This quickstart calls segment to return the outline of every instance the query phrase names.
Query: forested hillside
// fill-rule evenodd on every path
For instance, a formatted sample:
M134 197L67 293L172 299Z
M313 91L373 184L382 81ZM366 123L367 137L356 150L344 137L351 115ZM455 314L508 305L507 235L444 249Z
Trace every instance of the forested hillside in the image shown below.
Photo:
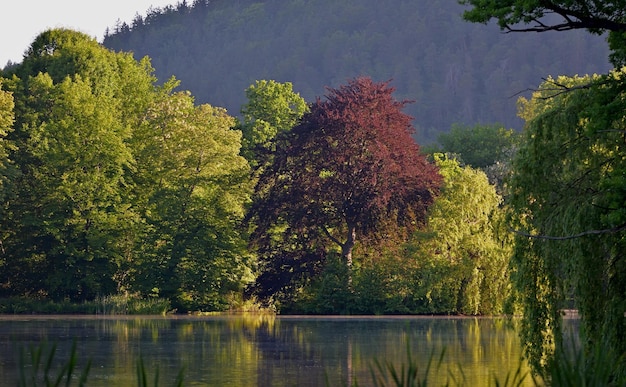
M244 90L257 79L269 79L293 83L294 89L310 102L316 97L325 93L325 86L335 87L350 78L365 75L379 81L391 80L398 98L416 101L405 109L415 118L418 140L423 143L432 142L440 131L446 131L455 123L467 125L495 123L518 129L523 124L516 114L517 96L539 85L545 76L605 73L609 69L607 45L604 38L583 32L535 34L504 34L494 25L488 27L464 22L461 15L464 9L456 0L436 0L419 2L407 0L256 0L222 1L196 0L163 9L152 9L130 21L121 21L105 34L104 45L115 50L133 51L136 59L149 55L161 82L173 75L182 81L181 88L190 90L199 102L223 107L236 116L245 100Z

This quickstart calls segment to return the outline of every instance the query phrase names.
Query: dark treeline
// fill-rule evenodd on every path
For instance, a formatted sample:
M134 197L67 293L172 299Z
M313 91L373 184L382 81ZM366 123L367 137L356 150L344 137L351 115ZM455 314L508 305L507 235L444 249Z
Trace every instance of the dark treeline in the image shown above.
M105 35L104 45L115 50L133 51L136 58L150 55L158 78L164 80L173 75L201 102L223 107L236 116L245 100L244 90L257 79L269 79L293 83L294 89L308 101L323 93L325 86L335 87L354 77L366 75L378 81L392 80L398 98L416 101L405 109L414 118L418 141L428 144L436 139L439 132L446 131L455 123L466 125L500 123L509 128L520 129L523 121L516 116L515 101L519 93L536 87L546 75L569 75L606 72L609 68L607 46L603 38L578 31L566 34L504 34L494 25L484 26L464 22L461 17L464 8L454 0L419 2L404 0L350 0L218 1L196 0L160 9L150 9L145 16L139 15L130 23L121 21Z

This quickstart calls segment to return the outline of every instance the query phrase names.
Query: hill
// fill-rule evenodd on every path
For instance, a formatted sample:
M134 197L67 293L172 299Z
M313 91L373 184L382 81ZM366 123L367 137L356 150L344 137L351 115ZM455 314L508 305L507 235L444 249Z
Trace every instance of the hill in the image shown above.
M137 15L131 23L121 22L106 33L103 43L107 48L134 52L136 58L150 56L158 78L164 80L173 75L181 81L181 87L191 91L198 102L224 107L233 115L237 115L245 97L244 90L257 79L269 79L293 83L294 89L308 101L325 94L325 86L335 87L356 76L367 75L378 81L392 80L396 98L416 101L407 106L406 112L414 117L418 140L423 143L433 142L440 131L446 131L455 123L466 125L500 123L509 128L521 129L522 121L516 116L516 99L536 86L548 75L568 75L607 72L610 68L607 45L603 37L591 35L584 31L536 34L504 34L494 25L476 25L462 20L463 7L454 0L415 1L411 0L238 0L195 0L191 6L186 1L163 9L150 9L145 16Z

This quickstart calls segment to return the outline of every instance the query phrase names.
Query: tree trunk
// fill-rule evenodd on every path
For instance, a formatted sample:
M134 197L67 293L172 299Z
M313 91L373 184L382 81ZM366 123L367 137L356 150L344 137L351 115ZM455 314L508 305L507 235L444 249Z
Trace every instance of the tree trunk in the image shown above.
M348 226L348 230L346 242L342 246L342 257L348 269L351 270L352 264L352 251L355 244L356 238L356 226L349 224Z

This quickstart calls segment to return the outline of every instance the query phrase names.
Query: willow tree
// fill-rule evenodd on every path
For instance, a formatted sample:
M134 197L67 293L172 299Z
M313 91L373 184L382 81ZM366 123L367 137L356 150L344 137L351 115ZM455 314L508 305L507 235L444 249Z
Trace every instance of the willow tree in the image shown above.
M400 233L399 229L413 230L423 224L427 209L436 195L441 180L436 167L426 161L412 137L411 117L401 112L406 102L395 100L392 95L394 90L386 83L376 83L368 78L357 78L336 89L329 88L325 100L317 99L299 125L279 137L273 161L263 172L256 187L256 198L249 214L256 224L252 241L260 255L262 272L257 282L262 295L268 296L291 286L299 280L318 272L327 254L338 253L348 270L352 267L354 248L358 241L375 243Z
M516 283L525 310L522 330L527 353L537 370L549 363L561 340L561 309L571 305L565 302L572 296L582 318L582 330L588 345L602 345L605 351L613 350L618 354L626 353L626 337L622 334L626 328L626 261L624 239L626 228L626 168L625 115L623 71L615 71L606 76L567 77L549 78L529 100L521 100L521 115L527 122L522 145L515 160L511 185L511 204L516 213L514 226L517 232L515 253Z
M538 369L550 363L561 339L561 322L559 310L567 305L563 301L572 294L581 313L586 344L599 346L620 356L626 353L625 321L626 287L623 238L626 227L624 164L624 70L617 70L603 76L548 79L533 96L531 101L522 101L521 115L527 121L525 141L515 162L511 186L513 206L517 212L516 283L522 297L525 313L522 334L531 363ZM594 0L573 1L511 0L500 1L482 0L459 0L461 4L470 5L463 17L468 21L486 23L493 19L507 32L539 32L584 29L593 34L606 34L611 51L610 60L618 68L626 63L626 2Z
M422 231L415 233L408 246L409 256L415 261L412 273L414 279L412 288L417 310L430 313L459 313L471 315L486 314L502 314L511 292L510 286L509 263L512 247L511 239L505 228L502 199L483 171L466 166L461 168L457 160L444 157L440 154L434 154L435 161L444 179L440 194L429 210L427 226Z

